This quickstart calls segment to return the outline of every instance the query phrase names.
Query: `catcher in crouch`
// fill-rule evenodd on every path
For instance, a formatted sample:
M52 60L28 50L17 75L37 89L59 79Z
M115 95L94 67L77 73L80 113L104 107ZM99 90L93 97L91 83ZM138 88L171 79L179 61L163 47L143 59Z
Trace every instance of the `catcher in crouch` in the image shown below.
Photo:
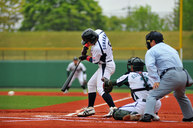
M148 73L147 72L143 72L144 64L143 60L137 57L132 57L134 58L129 59L127 65L128 72L127 73L116 80L112 81L105 78L103 78L104 84L104 90L106 93L110 93L112 90L114 85L115 86L121 86L124 84L128 86L130 88L132 97L135 102L127 104L123 106L118 108L119 109L114 110L113 114L113 118L116 120L125 120L129 121L131 120L136 121L140 120L140 119L144 113L144 111L146 104L146 98L151 90L153 89L153 80L148 77ZM161 101L159 100L158 99L155 107L154 110L155 114L154 115L154 120L157 121L160 119L158 115L156 114L159 110L161 106Z

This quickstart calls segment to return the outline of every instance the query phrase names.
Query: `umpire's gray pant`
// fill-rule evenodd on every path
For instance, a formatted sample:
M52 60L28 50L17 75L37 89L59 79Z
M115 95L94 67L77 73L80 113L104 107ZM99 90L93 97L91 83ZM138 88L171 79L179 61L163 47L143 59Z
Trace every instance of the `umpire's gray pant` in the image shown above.
M160 81L160 84L158 88L153 90L152 91L147 98L146 103L146 105L145 112L143 113L147 114L154 115L155 103L156 105L156 100L161 98L173 91L174 91L174 95L177 100L179 104L184 117L185 118L189 118L193 117L193 111L191 103L187 96L185 94L185 90L187 79L186 72L181 69L172 69L174 70L169 70L169 71L165 73Z

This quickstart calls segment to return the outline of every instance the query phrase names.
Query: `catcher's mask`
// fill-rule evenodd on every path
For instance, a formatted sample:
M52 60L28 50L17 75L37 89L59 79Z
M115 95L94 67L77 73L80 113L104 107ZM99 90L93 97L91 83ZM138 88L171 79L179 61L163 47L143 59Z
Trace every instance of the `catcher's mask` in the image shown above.
M164 38L163 40L163 36L160 32L154 31L152 31L146 35L146 46L149 50L151 48L150 43L152 40L155 40L156 45L157 44L161 42L163 42Z
M91 42L89 43L94 44L98 38L98 34L90 28L87 29L83 32L81 38L82 36L82 40L81 44L84 45L88 42Z
M131 70L131 65L133 65L133 69L134 73L136 71L143 71L144 67L145 64L143 60L138 57L133 57L129 59L127 65L128 72L132 71Z

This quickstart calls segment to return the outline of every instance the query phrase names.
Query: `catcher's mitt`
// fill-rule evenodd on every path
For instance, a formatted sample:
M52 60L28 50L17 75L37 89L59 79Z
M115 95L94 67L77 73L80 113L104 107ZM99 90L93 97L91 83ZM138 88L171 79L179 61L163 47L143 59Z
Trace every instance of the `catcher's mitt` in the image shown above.
M103 84L103 88L105 92L106 93L110 93L113 89L113 85L111 81L106 78L102 78L102 80L104 83Z

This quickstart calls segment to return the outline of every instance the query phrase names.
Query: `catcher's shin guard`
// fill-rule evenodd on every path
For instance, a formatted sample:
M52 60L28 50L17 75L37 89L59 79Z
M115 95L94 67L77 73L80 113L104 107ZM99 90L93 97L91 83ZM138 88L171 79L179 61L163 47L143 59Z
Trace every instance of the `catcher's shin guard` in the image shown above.
M115 110L113 114L113 118L116 120L123 120L123 117L131 113L132 112L128 111L118 109L116 110Z

